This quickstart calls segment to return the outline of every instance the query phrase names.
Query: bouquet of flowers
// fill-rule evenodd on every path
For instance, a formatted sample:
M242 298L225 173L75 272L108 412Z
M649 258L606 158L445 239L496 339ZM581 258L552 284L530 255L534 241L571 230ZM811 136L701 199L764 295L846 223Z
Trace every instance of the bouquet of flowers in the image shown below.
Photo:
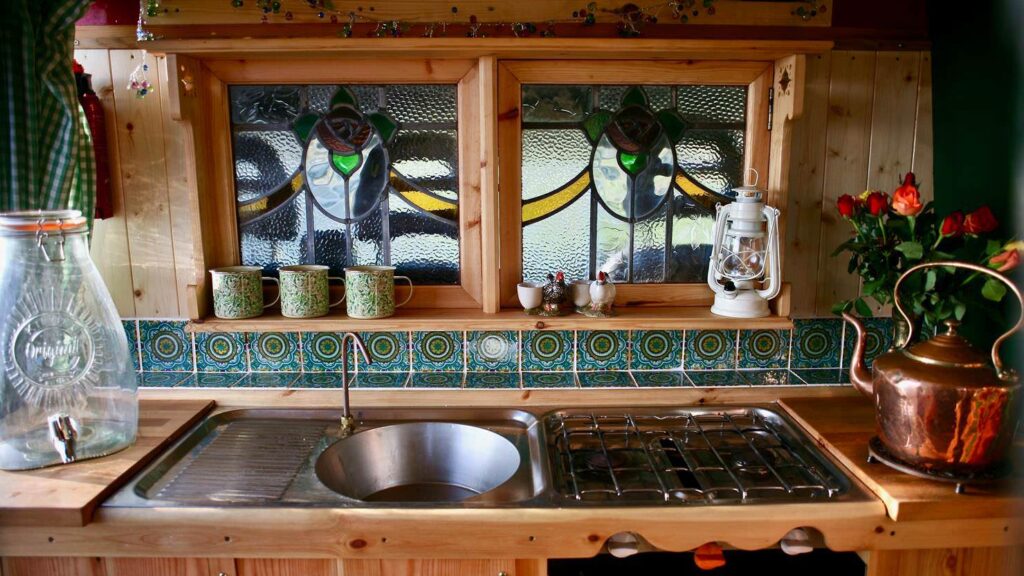
M872 316L872 310L867 301L883 306L892 302L895 283L903 271L924 261L955 260L980 264L1005 273L1019 265L1024 248L1024 242L1002 240L993 236L1000 224L987 205L967 214L957 210L940 219L936 216L932 203L923 206L913 172L908 173L891 197L884 192L868 190L858 196L844 195L837 200L838 213L853 227L853 236L838 247L832 255L850 252L848 271L859 275L862 280L860 297L836 303L832 310L836 314L853 309L861 316ZM1007 291L1003 284L988 276L939 267L929 269L908 278L901 287L901 301L909 305L912 315L920 321L921 334L932 334L943 321L950 318L961 320L969 310L984 313L999 320L998 305Z

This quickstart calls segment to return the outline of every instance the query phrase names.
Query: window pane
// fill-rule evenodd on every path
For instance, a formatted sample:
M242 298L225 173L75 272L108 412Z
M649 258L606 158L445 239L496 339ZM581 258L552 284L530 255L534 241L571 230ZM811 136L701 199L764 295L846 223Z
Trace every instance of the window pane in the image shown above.
M284 85L276 86L232 86L230 92L236 191L243 264L260 266L272 273L285 264L314 263L329 265L333 274L341 274L344 267L359 264L394 265L417 284L458 284L459 276L457 94L456 85Z
M601 270L620 283L705 282L715 202L729 202L734 187L742 183L747 88L743 86L522 86L522 128L523 278L534 282L557 270L565 271L569 279L592 278Z

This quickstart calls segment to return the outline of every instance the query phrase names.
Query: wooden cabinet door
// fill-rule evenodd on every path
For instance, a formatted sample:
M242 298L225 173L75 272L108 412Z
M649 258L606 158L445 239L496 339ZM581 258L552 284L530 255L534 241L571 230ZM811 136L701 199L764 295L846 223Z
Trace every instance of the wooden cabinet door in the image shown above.
M542 576L546 571L539 571L545 564L541 561L519 561L508 559L486 560L474 560L343 560L343 576L500 576Z

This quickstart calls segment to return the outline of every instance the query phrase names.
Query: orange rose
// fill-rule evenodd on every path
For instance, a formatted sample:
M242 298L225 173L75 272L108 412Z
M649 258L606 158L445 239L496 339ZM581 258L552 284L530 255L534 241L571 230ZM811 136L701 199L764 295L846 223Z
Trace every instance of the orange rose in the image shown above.
M923 208L920 198L920 194L917 187L914 182L914 175L911 171L905 175L903 183L893 194L892 207L896 213L907 217L916 216Z
M1000 272L1005 272L1014 269L1020 264L1022 251L1024 253L1024 241L1018 241L1005 245L1004 251L994 256L990 260L990 266Z

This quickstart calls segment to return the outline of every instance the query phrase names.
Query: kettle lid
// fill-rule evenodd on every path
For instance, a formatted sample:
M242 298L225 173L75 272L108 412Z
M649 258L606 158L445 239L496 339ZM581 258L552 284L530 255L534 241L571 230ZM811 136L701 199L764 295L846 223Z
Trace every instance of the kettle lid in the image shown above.
M960 321L949 319L944 321L946 331L935 336L929 340L912 345L906 350L906 354L917 360L932 364L961 368L989 368L988 358L985 354L973 348L957 331Z

